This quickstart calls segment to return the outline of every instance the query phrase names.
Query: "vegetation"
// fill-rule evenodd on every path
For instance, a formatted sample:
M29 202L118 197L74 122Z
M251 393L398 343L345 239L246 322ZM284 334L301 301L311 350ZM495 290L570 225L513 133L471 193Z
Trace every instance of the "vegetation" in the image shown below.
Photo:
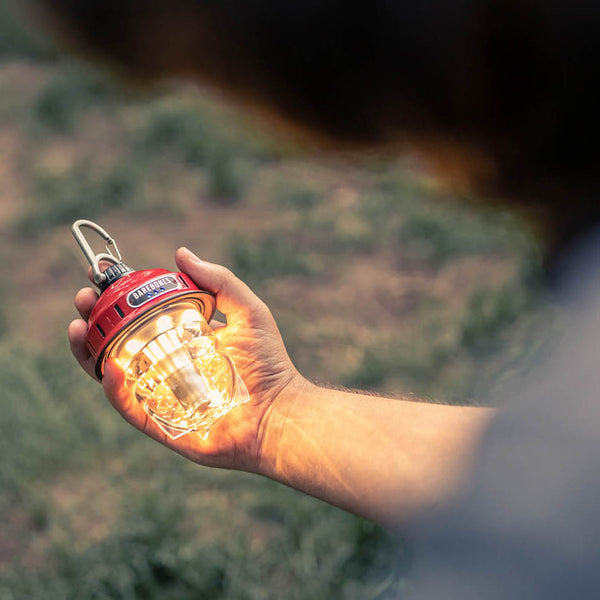
M234 204L240 199L243 193L243 180L234 150L224 145L214 151L210 157L208 164L209 168L208 175L208 193L210 197L219 201L229 204Z
M50 133L61 134L72 134L83 112L100 104L106 105L110 99L110 85L106 80L78 66L71 66L67 69L62 69L44 85L34 103L33 110L33 115L38 124L48 129Z
M32 196L34 207L20 217L15 224L16 231L24 236L35 236L49 227L71 223L79 218L82 213L92 218L112 209L124 208L133 198L137 182L130 171L121 167L114 167L99 173L95 173L92 165L86 161L61 174L43 173L34 174L32 181Z
M231 239L229 254L231 258L232 268L237 275L245 281L254 282L261 282L269 278L293 275L305 276L311 273L311 267L298 247L294 247L286 240L274 235L270 235L256 241L252 241L239 236Z
M206 162L210 152L206 119L199 112L188 106L179 107L169 104L165 106L160 106L150 114L146 127L139 132L139 137L137 151L146 154L159 154L170 152L176 154L178 159L191 166L203 166Z
M92 386L69 359L66 347L53 354L36 354L4 343L0 348L0 376L6 386L3 396L4 412L0 427L3 460L0 474L3 545L7 534L20 537L13 567L5 567L0 578L0 597L29 598L249 598L354 598L375 597L376 590L391 589L392 582L382 583L381 574L395 572L392 538L374 526L264 479L197 468L154 444L113 415L96 386ZM377 551L385 546L390 552L383 554Z
M402 162L363 168L286 157L255 131L249 135L224 108L182 85L143 94L123 91L106 76L60 57L11 32L14 23L0 11L0 207L2 305L0 313L0 401L3 412L0 428L0 598L87 599L164 598L257 599L379 599L400 597L409 584L410 544L371 524L262 478L196 467L130 429L104 402L99 388L79 371L65 346L64 329L73 315L72 296L85 277L66 225L78 218L95 218L114 234L127 261L136 266L169 266L174 247L186 244L210 260L227 264L262 296L274 312L291 355L302 372L317 381L453 402L484 401L502 372L515 373L543 344L539 323L550 332L554 312L540 300L538 255L526 234L501 210L481 212L431 188L429 174Z

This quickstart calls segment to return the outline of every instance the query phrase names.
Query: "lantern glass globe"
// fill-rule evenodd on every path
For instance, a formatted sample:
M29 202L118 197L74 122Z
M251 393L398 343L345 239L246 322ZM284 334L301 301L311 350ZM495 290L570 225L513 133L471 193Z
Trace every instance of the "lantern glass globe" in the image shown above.
M234 363L206 321L198 304L191 298L182 298L157 307L142 316L120 334L106 354L105 359L112 357L117 359L125 371L126 379L136 398L148 414L168 436L174 439L191 432L196 432L203 437L207 437L213 424L235 407L249 400L247 389L236 371Z

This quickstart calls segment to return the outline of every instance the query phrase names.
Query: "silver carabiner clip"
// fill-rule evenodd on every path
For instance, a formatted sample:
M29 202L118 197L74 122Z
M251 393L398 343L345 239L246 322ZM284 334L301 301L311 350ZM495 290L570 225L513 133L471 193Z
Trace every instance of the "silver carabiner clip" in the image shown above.
M81 219L73 223L71 230L76 240L82 251L92 268L94 282L99 286L107 280L107 276L100 270L100 261L103 260L109 261L115 264L122 262L121 256L116 243L112 237L101 227L92 221ZM97 233L104 240L106 252L97 254L96 255L80 229L86 227Z

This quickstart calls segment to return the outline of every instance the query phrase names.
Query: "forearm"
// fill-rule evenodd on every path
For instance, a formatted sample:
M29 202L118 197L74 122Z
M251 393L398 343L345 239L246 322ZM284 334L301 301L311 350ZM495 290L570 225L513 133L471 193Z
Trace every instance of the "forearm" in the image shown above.
M494 413L492 409L472 407L460 407L385 398L322 388L308 383L283 402L273 407L263 443L262 474L352 512L387 525L394 525L448 498L460 485L468 473L472 458L485 428Z

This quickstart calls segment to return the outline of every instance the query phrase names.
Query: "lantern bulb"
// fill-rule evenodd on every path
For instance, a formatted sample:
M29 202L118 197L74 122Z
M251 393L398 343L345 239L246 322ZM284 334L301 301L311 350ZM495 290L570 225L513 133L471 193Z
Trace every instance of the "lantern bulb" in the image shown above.
M163 307L155 314L151 313L123 332L107 355L118 359L126 373L127 380L137 400L163 431L174 439L194 430L205 438L214 423L228 412L249 399L247 390L226 350L222 347L200 311L194 305L192 300L177 300Z
M130 339L126 344L125 349L126 347L126 352L131 355L137 354L138 351L142 349L143 345L144 344L140 341L136 339Z
M168 315L162 315L156 319L156 324L158 332L163 332L167 331L173 327L173 323L171 317Z

